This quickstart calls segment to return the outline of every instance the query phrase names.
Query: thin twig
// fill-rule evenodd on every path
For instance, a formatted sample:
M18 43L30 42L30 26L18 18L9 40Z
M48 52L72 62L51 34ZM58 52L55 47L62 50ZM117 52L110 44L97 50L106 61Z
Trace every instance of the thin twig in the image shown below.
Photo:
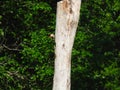
M11 51L22 51L20 49L14 48L10 48L7 46L3 44L3 47Z

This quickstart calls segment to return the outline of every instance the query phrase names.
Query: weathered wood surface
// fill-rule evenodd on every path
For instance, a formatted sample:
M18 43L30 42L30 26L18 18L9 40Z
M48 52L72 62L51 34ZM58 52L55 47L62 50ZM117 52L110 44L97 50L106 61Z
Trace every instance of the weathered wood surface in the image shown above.
M53 84L53 90L70 90L71 83L70 79L71 75L70 77L71 71L71 54L73 45L76 32L76 31L78 24L80 13L81 0L63 0L57 3L57 12L56 23L55 40L56 44L55 53L55 68Z

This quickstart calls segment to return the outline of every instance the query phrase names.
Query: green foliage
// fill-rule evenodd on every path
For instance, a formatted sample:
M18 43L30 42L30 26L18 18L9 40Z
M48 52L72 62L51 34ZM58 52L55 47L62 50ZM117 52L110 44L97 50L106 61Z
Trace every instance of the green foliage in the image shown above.
M108 0L103 1L101 0L94 1L96 0L89 0L91 1L85 0L87 1L83 1L81 10L81 14L80 25L79 25L74 47L73 49L72 66L72 90L89 90L87 89L94 90L117 90L120 88L119 85L120 85L119 80L120 76L119 57L120 48L119 47L120 43L119 42L120 36L119 32L120 26L118 18L119 18L119 13L120 7L119 9L118 3L120 3L119 0L110 1Z
M0 6L3 13L1 13L0 18L2 26L0 30L0 42L1 40L0 47L0 65L1 63L0 70L0 89L5 90L27 90L31 89L36 90L47 90L51 90L52 82L53 71L54 51L54 39L50 38L49 35L54 32L54 21L55 23L54 13L52 13L52 9L48 3L47 2L39 1L41 2L35 1L22 1L17 0L19 1L7 1L1 2L2 5Z
M52 86L53 78L53 72L54 64L53 66L54 58L54 38L50 38L50 34L54 34L55 28L56 0L50 0L47 1L43 0L36 0L32 1L28 0L15 0L11 1L0 1L1 4L0 9L1 10L0 15L0 90L51 90ZM120 90L120 59L119 61L120 55L120 17L119 12L120 14L119 0L83 0L81 9L80 22L78 28L77 35L75 39L75 43L73 48L72 59L72 90Z
M23 66L22 73L24 73L24 75L25 75L29 78L29 82L33 82L31 84L32 87L37 89L40 88L48 89L52 84L53 68L54 55L54 51L53 47L54 47L53 39L50 38L48 32L45 31L45 29L41 29L41 30L30 33L30 35L28 35L32 38L30 40L24 39L22 46L24 47L24 48L21 53L22 55L22 62L21 62ZM43 82L43 86L36 85L39 83L40 83ZM45 83L45 87L44 85ZM47 87L46 85L47 83ZM36 82L37 80L37 83ZM52 82L49 82L50 81Z

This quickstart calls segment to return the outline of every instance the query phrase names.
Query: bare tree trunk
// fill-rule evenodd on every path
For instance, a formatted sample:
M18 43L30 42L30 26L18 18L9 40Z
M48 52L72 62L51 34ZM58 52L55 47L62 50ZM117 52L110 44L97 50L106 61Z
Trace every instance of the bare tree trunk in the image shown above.
M74 41L76 31L78 24L80 12L81 0L63 0L57 3L57 12L56 25L55 40L56 44L55 53L56 56L55 61L55 70L54 75L53 90L70 90L71 82L70 83L71 66L71 54Z

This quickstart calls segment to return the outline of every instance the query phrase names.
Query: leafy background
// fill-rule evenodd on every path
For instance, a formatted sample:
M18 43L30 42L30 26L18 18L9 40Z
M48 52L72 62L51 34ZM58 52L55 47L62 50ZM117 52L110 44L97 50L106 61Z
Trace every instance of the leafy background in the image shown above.
M0 62L0 90L51 90L52 86L54 70L54 45L55 47L54 38L49 37L52 33L53 35L55 31L56 11L56 0L36 0L32 1L28 0L1 0L0 3ZM82 2L79 25L76 36L72 54L72 63L71 82L72 84L71 89L74 90L120 90L120 31L120 6L119 8L120 0L83 0Z

